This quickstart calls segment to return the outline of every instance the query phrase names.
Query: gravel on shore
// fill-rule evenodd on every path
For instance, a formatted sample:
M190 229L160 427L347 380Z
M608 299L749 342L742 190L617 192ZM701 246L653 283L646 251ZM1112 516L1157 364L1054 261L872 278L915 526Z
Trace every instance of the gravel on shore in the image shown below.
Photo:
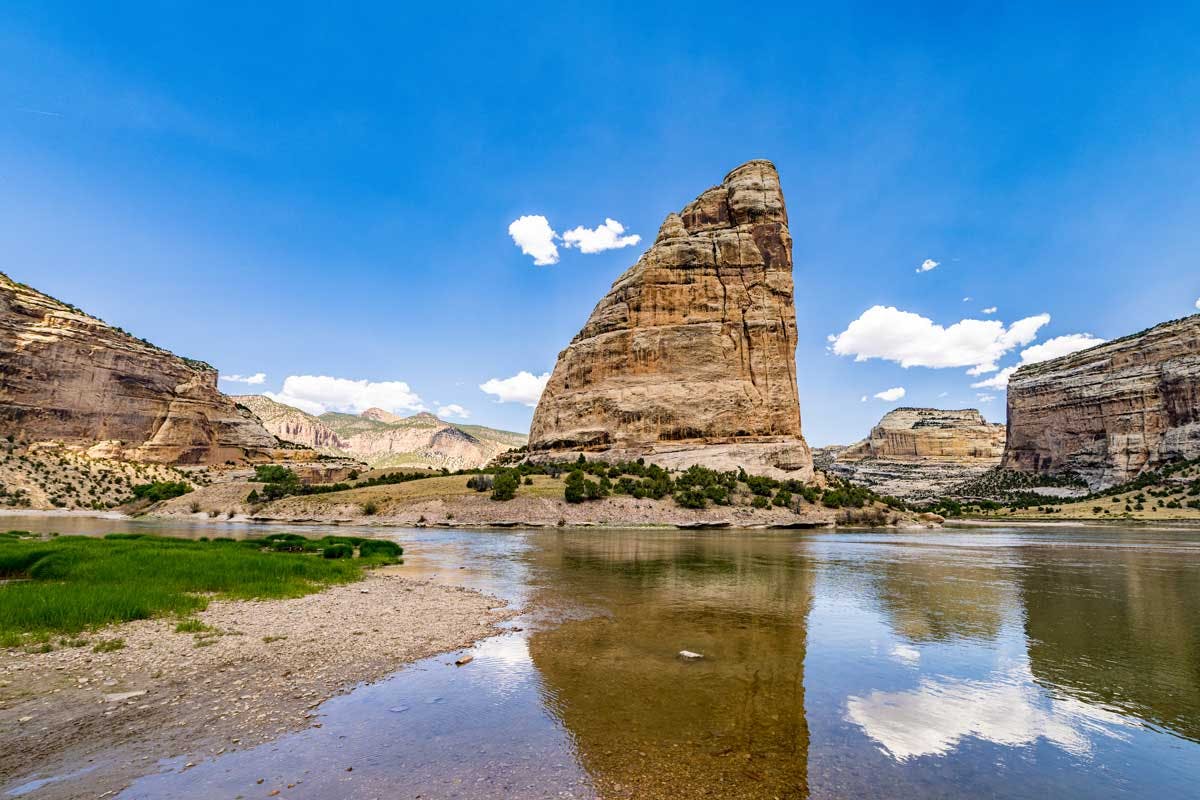
M312 710L332 696L387 675L409 662L466 646L493 633L495 624L511 616L500 601L470 590L409 579L385 570L372 571L366 579L296 599L259 601L215 601L196 616L209 630L177 633L175 617L135 621L84 635L89 644L41 653L0 650L0 790L9 791L26 781L88 769L79 779L47 783L36 793L39 798L103 797L153 769L158 759L185 755L200 758L251 746L315 724ZM109 652L94 652L95 643L120 639L125 646Z

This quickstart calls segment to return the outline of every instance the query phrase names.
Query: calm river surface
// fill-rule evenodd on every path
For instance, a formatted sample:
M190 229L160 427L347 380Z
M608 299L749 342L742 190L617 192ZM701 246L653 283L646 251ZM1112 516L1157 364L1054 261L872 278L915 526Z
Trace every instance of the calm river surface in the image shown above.
M1200 788L1200 533L999 528L900 533L372 530L402 543L412 574L480 589L508 600L526 612L508 630L477 645L471 665L456 669L448 656L427 659L321 706L321 727L201 762L186 772L173 760L130 786L121 798L252 798L284 783L287 798L671 797L770 798L1194 798ZM113 521L9 518L5 526L73 532L139 529L193 536L267 531L262 528L169 526ZM685 664L676 654L687 648L705 659Z

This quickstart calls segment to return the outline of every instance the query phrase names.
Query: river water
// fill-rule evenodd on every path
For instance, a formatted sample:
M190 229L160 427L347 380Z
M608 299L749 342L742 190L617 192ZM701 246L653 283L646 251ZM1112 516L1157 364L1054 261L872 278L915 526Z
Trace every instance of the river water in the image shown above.
M525 612L505 631L476 645L470 665L455 669L451 655L427 659L319 707L321 725L251 750L223 754L183 771L181 761L164 762L121 794L120 798L253 798L279 787L286 798L658 798L1193 798L1200 792L1200 536L1189 532L1000 528L919 532L605 531L372 530L405 546L407 572L501 596ZM177 535L241 535L254 528L28 518L4 520L6 526L78 532L137 529ZM704 655L695 662L677 657L684 649Z

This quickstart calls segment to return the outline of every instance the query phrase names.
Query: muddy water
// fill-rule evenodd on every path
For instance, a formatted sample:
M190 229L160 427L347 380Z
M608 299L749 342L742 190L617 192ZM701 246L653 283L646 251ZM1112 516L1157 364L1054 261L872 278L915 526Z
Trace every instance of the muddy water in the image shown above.
M771 798L1025 798L1194 797L1200 782L1200 541L1195 534L1077 529L1034 531L996 529L921 533L605 532L401 530L377 533L404 543L408 572L502 596L526 611L507 631L477 645L470 665L454 667L455 654L425 660L319 707L320 726L248 751L223 754L184 770L182 760L165 763L127 788L121 798L253 798L277 789L288 798L672 797ZM24 521L18 527L66 530L58 520ZM212 528L173 527L159 532L215 536ZM130 529L130 522L92 521L88 530ZM694 662L677 658L684 648L705 656Z

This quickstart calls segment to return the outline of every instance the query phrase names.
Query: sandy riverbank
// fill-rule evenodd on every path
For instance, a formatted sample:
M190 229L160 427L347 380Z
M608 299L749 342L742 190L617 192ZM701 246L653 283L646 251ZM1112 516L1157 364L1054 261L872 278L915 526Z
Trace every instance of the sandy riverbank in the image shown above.
M139 620L86 635L89 643L120 638L126 646L113 652L95 653L90 645L39 653L0 650L0 788L8 791L28 781L88 769L77 779L49 783L39 790L38 798L104 797L119 790L133 778L153 770L158 759L184 755L192 762L223 751L245 748L316 723L309 715L319 703L360 683L381 679L406 663L469 645L493 633L495 624L511 615L497 600L472 591L403 578L395 567L375 571L367 579L300 598L278 601L216 601L196 617L221 635L175 632L176 619Z

